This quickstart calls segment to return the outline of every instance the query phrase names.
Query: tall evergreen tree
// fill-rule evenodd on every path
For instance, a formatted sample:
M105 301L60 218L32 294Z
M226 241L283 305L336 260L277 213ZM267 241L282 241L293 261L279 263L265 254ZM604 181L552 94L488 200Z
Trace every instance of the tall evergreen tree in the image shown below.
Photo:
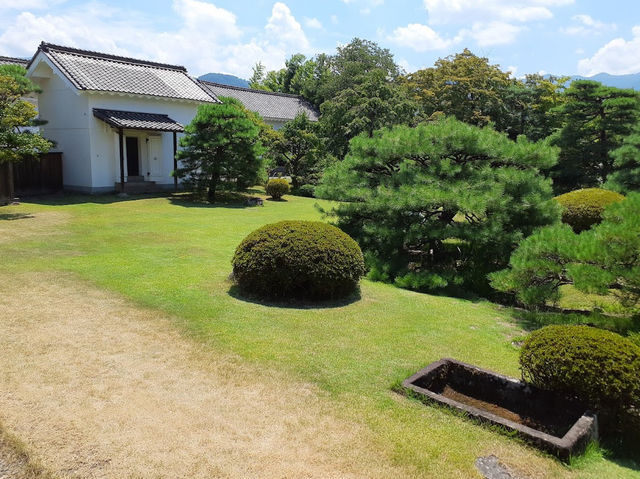
M550 135L561 126L561 116L557 110L565 101L564 86L569 79L568 77L544 77L538 74L526 75L524 79L511 79L511 83L502 94L504 105L503 111L493 118L497 130L506 132L511 139L515 139L520 135L526 135L530 140L537 141L545 138Z
M611 154L613 150L620 147L625 136L629 135L633 127L640 117L640 106L638 93L634 91L605 86L598 82L585 80L573 81L566 91L566 102L558 109L563 119L563 126L554 137L554 144L560 146L561 150L558 163L552 172L556 192L564 192L579 188L598 186L603 184L614 169L614 160Z
M632 191L636 191L640 192L640 124L636 124L631 134L625 137L621 146L610 153L614 161L613 165L614 169L613 173L609 175L604 187L625 194Z
M249 116L240 102L232 98L219 97L223 103L200 105L196 115L190 124L185 127L185 135L180 142L183 149L177 153L182 165L174 174L183 179L185 186L193 189L198 193L206 193L209 201L215 201L217 191L233 189L239 190L256 183L262 168L262 147L259 140L259 127Z
M321 173L321 162L324 158L322 144L315 131L316 127L304 113L299 113L295 119L286 123L278 132L278 138L272 145L272 149L277 156L276 164L286 167L288 172L292 179L292 185L295 190L304 184L315 184Z
M409 99L401 86L388 80L385 71L378 69L360 75L354 83L348 87L337 92L333 98L323 103L321 107L322 116L320 124L324 131L328 150L338 158L343 158L347 153L350 140L362 132L371 138L374 131L382 128L399 124L409 124L415 122L416 104Z

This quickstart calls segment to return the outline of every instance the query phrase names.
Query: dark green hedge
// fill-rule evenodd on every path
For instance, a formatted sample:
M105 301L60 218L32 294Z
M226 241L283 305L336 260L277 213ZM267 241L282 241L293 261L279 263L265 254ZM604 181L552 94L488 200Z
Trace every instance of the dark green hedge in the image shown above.
M232 262L234 279L242 291L249 294L271 299L337 299L346 297L354 292L360 279L366 272L362 253L357 243L340 229L322 222L300 221L284 221L278 223L266 225L253 232L244 239L237 248Z
M624 200L624 196L615 192L597 188L590 188L573 191L553 198L563 207L562 219L563 223L568 224L577 233L588 229L602 221L602 214L605 208L612 203Z
M640 348L632 342L616 333L587 326L568 326L552 325L535 331L526 338L520 353L520 364L524 379L542 389L551 390L575 397L587 402L597 410L615 413L640 404Z

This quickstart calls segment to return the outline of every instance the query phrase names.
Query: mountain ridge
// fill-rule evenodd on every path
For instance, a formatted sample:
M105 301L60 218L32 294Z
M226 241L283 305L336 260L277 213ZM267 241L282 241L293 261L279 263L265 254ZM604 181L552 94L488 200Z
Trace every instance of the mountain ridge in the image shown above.
M248 88L250 83L246 80L231 74L215 73L212 72L199 76L198 79L205 81L227 85L232 86Z

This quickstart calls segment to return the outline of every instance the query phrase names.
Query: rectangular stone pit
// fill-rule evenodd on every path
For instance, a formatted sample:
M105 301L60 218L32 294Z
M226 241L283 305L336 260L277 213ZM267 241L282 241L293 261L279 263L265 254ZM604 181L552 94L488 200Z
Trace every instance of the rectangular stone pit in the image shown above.
M515 432L525 440L563 460L582 453L590 440L597 439L597 417L587 411L584 406L553 393L541 390L515 379L451 359L442 359L429 365L403 382L404 388L415 393L418 397L426 401L432 401L462 411L472 418L498 425Z

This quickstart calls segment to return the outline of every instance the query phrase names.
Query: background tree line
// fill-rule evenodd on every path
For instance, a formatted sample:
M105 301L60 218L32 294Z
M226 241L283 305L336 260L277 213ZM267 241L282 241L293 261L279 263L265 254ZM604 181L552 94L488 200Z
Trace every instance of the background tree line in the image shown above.
M303 131L318 137L310 154L314 159L303 162L312 170L315 163L329 157L341 161L348 153L350 140L363 133L371 138L376 130L397 125L413 126L447 115L474 126L489 126L514 140L522 134L533 141L546 139L549 144L559 147L559 159L556 165L542 173L553 179L554 193L560 193L584 187L603 185L622 192L637 188L639 182L638 142L631 138L640 117L640 104L637 91L604 86L597 82L585 80L569 82L569 78L535 74L517 78L469 50L440 59L431 67L407 74L396 63L391 52L370 41L357 38L339 48L334 55L320 54L308 59L302 53L291 56L281 70L266 72L261 64L256 65L249 83L253 88L300 95L318 107L322 114L319 124L305 124ZM306 176L304 167L299 183L315 183L319 177L318 171ZM271 158L276 163L286 167L287 161L281 152Z

